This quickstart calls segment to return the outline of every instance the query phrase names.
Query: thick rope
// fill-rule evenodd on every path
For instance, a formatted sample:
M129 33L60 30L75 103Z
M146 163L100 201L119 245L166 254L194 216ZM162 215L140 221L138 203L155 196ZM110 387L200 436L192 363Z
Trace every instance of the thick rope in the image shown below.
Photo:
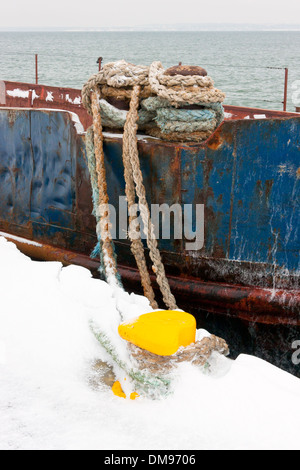
M225 98L225 94L211 85L207 86L195 86L196 84L192 86L184 87L184 81L185 77L181 79L181 84L176 91L173 87L164 85L160 80L162 76L163 68L161 62L153 62L150 67L149 72L149 81L152 91L158 96L169 101L173 106L178 107L189 104L196 104L200 102L209 103L222 102ZM201 78L203 83L209 77L199 77L198 75L197 79L193 78L194 80L198 80ZM167 76L164 74L164 81L168 80ZM174 77L170 77L172 81L174 81ZM190 81L191 77L189 77Z
M150 67L133 65L123 61L106 64L100 72L92 77L83 88L82 97L84 106L89 110L91 106L89 92L97 86L101 91L102 99L100 103L102 122L105 127L116 129L123 129L126 121L126 112L111 105L107 100L114 98L128 102L131 100L132 86L141 85L140 96L141 100L139 112L139 129L150 135L167 141L190 142L200 142L207 139L215 130L224 118L222 103L225 97L224 93L214 87L214 83L211 77L192 75L188 76L178 75L168 75L160 62L153 62ZM196 105L205 109L187 109L186 106ZM180 112L176 120L176 111Z
M99 103L100 107L101 118L103 126L120 129L120 128L124 128L127 116L127 111L119 109L109 103L105 99L100 99ZM156 117L156 113L153 111L148 111L142 108L139 112L139 129L150 123ZM102 89L101 92L102 95Z
M99 272L106 277L106 273L104 259L104 253L102 248L102 244L100 228L100 215L98 207L99 207L99 198L98 177L96 167L96 162L94 144L94 136L93 125L87 129L85 141L86 149L87 162L89 171L92 190L93 209L93 213L96 219L96 233L98 241L92 252L90 256L95 259L100 257L100 263ZM121 278L118 272L116 274L117 281L119 286L122 287L122 283ZM117 264L116 255L113 240L112 242L114 253L115 264Z
M82 101L84 106L90 114L92 114L91 105L91 91L102 85L110 87L110 89L118 89L126 87L131 87L137 84L144 86L148 86L150 92L148 76L149 72L149 67L145 66L138 66L130 64L123 60L116 62L105 64L99 73L93 75L83 87L82 92ZM119 96L120 98L124 97L121 90L118 92L113 92L115 97ZM131 98L130 90L126 97ZM149 92L146 96L151 96Z
M144 248L140 235L140 226L137 227L136 232L132 229L134 220L137 219L137 215L132 215L132 210L135 205L135 185L133 177L133 170L131 162L128 144L128 139L124 137L123 142L123 152L122 152L124 168L125 190L128 204L129 216L129 232L128 234L131 241L131 250L134 256L140 273L142 286L143 286L144 294L148 299L152 308L157 310L158 306L155 300L155 295L151 283L150 276L148 271L145 257ZM127 128L128 124L126 120L124 131L124 135L127 135L129 130Z
M198 142L207 140L211 135L211 131L200 131L188 133L184 132L176 132L166 133L157 127L152 127L148 129L147 128L147 132L150 136L172 142L176 141L179 142L193 142L197 141Z
M105 272L106 278L109 284L115 283L117 278L117 269L112 242L111 229L109 218L107 186L103 147L103 137L99 103L100 96L98 92L93 92L91 100L92 105L94 136L94 143L99 196L100 218L98 223L99 227ZM149 300L151 305L154 309L158 308L151 284L150 276L148 271L144 254L144 250L141 238L136 236L136 233L129 232L131 243L131 250L135 258L141 276L141 280L145 295ZM126 185L126 194L128 201L129 211L135 203L134 178L134 172L132 167L131 154L124 130L123 158L124 164L124 173ZM177 308L175 300L170 291L167 279L163 279L164 269L160 259L160 255L158 249L151 256L152 250L149 245L150 254L158 273L157 275L159 284L163 290L163 297L166 303L171 308ZM130 216L129 221L131 226L136 216ZM140 171L140 179L142 175Z
M107 191L107 185L105 165L104 161L103 142L103 137L100 112L99 107L99 92L92 92L91 102L93 117L94 141L94 146L96 165L96 171L98 183L98 194L99 200L98 202L99 220L97 229L100 233L102 253L105 267L105 274L107 281L110 285L114 285L118 284L117 277L117 267L115 259L111 233L111 225L109 219L109 209L108 205L109 201Z
M113 63L106 64L98 74L92 76L84 86L82 92L83 103L93 117L95 153L99 195L99 206L106 209L101 213L98 224L107 279L116 278L117 268L110 232L107 186L104 162L102 124L107 127L124 129L123 144L123 157L125 184L130 216L129 221L131 226L136 223L137 215L133 216L130 211L134 207L137 194L145 234L153 267L165 304L171 309L177 308L175 299L171 292L162 261L150 216L137 147L137 129L143 129L150 135L169 141L202 141L207 139L223 119L224 113L222 105L225 95L214 87L213 81L210 77L177 75L173 76L166 75L161 63L154 61L150 67L130 64L123 60ZM153 308L157 308L144 254L143 244L140 238L140 226L135 230L129 230L129 237L131 241L131 250L134 255L140 273L145 296L148 298ZM130 111L119 110L106 101L104 97L130 100ZM179 108L197 104L197 109ZM101 101L99 93L101 89Z
M146 192L141 171L137 145L137 131L138 113L140 86L136 84L133 88L130 105L130 109L128 113L123 137L124 149L128 154L130 159L133 172L133 177L136 187L136 191L139 201L139 207L144 227L144 231L147 238L147 243L150 253L150 257L153 263L153 270L157 277L157 281L162 293L165 304L172 310L177 309L176 301L172 293L166 276L165 271L158 248L153 225L151 221L149 208L146 197Z
M158 375L171 370L179 363L186 361L195 365L204 367L208 365L213 352L217 352L225 356L229 356L229 349L227 343L223 339L213 335L211 335L193 343L184 348L182 346L176 353L171 356L160 356L140 348L132 343L128 343L128 348L132 357L136 362L137 367L143 370L149 371L152 374Z
M106 64L98 74L93 75L83 87L82 92L83 105L91 112L91 103L90 94L91 90L101 86L102 96L111 96L130 99L131 94L131 90L125 87L132 87L139 84L142 88L140 96L144 97L146 87L147 89L146 96L155 95L165 99L175 107L179 107L180 105L204 103L222 103L225 98L225 94L214 87L213 81L210 77L194 76L185 76L179 75L171 76L165 75L163 67L160 62L153 62L150 67L130 64L123 60Z
M154 63L150 68L134 66L123 61L107 65L102 72L92 77L82 90L83 102L93 117L93 132L87 132L87 151L93 194L94 210L97 222L97 234L101 251L100 256L103 263L107 282L115 287L118 283L116 259L114 253L109 216L107 185L104 157L101 112L104 120L113 124L117 119L124 125L123 152L125 190L129 208L129 237L131 241L131 250L134 255L140 273L145 295L155 310L157 306L145 258L144 248L140 235L141 228L137 220L137 215L132 212L137 194L139 203L139 207L154 272L165 303L171 311L177 309L175 298L171 292L159 251L151 218L141 171L137 143L138 121L150 126L149 132L164 134L164 139L202 140L208 137L213 129L223 119L222 93L215 89L210 77L164 77L160 63ZM212 336L178 351L175 355L166 358L154 355L129 344L130 356L136 361L137 369L129 368L119 358L110 340L103 332L91 325L96 336L114 360L145 393L152 395L158 390L165 394L168 390L169 380L163 376L177 363L187 360L194 364L205 366L209 365L209 360L213 351L228 355L228 348L224 340ZM126 88L126 98L131 100L128 113L117 110L106 102L99 106L100 98L99 87L118 90ZM183 99L189 99L185 103L196 103L206 109L188 110L176 110ZM148 124L149 114L157 124L153 126ZM198 88L198 102L193 95L193 88ZM144 106L139 110L141 96L144 98ZM92 135L94 139L94 149L91 140ZM170 118L163 121L166 115ZM187 124L190 132L186 132ZM151 89L149 94L149 82Z
M99 101L100 97L98 92L92 92L91 102L93 118L94 140L94 147L96 166L96 172L92 170L91 177L93 181L97 178L97 192L93 186L93 199L98 198L98 209L99 209L97 229L98 237L101 241L101 247L106 279L110 285L118 283L117 278L117 267L113 249L109 216L106 173L104 160L103 143L103 137ZM145 295L149 300L151 305L154 309L158 308L155 298L145 258L143 245L140 236L129 231L129 235L131 240L131 250L135 258L141 276L141 280ZM123 153L124 169L124 173L126 185L126 194L128 201L129 211L135 203L134 172L132 166L131 154L129 142L131 140L126 139L127 130L124 135ZM157 247L155 252L151 244L149 245L151 258L157 271L158 282L163 290L163 297L167 305L171 308L176 308L176 302L169 289L168 281L163 278L164 274L164 270ZM138 187L143 184L141 171L140 173ZM131 215L129 219L130 227L136 216ZM129 118L128 125L131 126ZM142 222L146 223L144 217ZM141 194L141 190L137 194ZM152 227L152 235L154 231Z
M115 88L105 85L101 85L101 95L105 98L115 98L121 100L127 100L129 101L131 97L131 91L133 91L129 88ZM151 89L150 85L142 87L141 96L141 98L146 98L150 97L153 93Z

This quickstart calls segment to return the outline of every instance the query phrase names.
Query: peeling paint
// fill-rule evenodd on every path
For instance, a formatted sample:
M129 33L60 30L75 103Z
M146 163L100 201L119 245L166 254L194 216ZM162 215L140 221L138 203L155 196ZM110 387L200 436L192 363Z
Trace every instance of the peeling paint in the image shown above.
M296 169L294 165L290 163L286 163L278 166L278 173L281 175L287 174L293 176L296 174L297 180L299 177L299 172L300 168Z
M66 94L65 97L66 101L72 104L79 105L81 105L81 97L79 96L75 97L74 100L71 99L69 94Z
M18 88L17 89L11 90L7 90L7 95L14 98L21 98L25 99L30 97L30 92L31 94L31 102L33 103L34 100L39 98L39 97L34 89L26 90L22 90Z
M7 95L16 98L24 98L24 99L29 97L29 90L22 90L18 88L17 89L11 90L7 90Z
M54 101L53 92L47 92L46 102L52 102Z

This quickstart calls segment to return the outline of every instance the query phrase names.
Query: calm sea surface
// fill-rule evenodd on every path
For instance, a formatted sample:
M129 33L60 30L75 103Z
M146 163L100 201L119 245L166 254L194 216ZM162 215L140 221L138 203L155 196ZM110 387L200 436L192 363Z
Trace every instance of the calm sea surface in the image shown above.
M103 57L105 62L123 59L133 63L149 65L153 60L159 60L167 67L179 63L203 66L214 79L216 86L227 93L226 104L276 109L282 109L284 86L284 70L270 69L265 67L289 67L289 93L288 110L294 111L295 105L292 100L293 87L298 79L300 85L300 32L26 32L0 32L0 79L35 83L35 69L34 54L39 53L39 82L48 85L81 88L90 75L98 71L96 61L99 56Z

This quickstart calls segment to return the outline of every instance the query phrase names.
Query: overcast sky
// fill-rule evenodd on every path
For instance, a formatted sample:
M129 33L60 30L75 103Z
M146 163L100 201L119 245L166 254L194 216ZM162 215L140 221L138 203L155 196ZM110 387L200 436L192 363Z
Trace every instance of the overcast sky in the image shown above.
M0 27L86 27L136 26L153 24L196 23L276 23L293 24L300 23L300 0L185 0L77 0L3 0L1 4Z

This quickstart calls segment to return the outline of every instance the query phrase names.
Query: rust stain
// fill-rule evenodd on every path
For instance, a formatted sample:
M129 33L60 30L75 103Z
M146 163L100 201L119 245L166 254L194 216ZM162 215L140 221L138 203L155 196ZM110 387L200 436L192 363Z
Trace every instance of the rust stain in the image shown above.
M299 179L300 179L300 166L297 170L296 174L296 178Z
M220 147L221 147L223 143L227 143L232 146L234 136L234 132L233 132L231 127L229 131L227 131L225 126L220 126L215 132L209 139L207 143L207 147L212 150L216 150Z
M184 278L173 275L169 276L170 287L178 299L191 298L202 307L211 312L221 312L226 315L238 317L251 322L254 316L259 323L272 324L300 325L299 314L300 296L299 292L291 292L287 290L279 290L273 295L270 291L257 287L244 287L219 283L204 282L188 276ZM21 251L34 259L50 261L59 261L66 265L73 264L86 267L96 274L100 263L88 256L50 245L41 244L37 246L29 244L25 241L11 239L8 234L6 238L16 244ZM140 276L137 269L119 265L119 272L125 282L133 286L140 285ZM155 276L150 274L153 281Z
M14 124L17 118L17 112L14 110L9 110L8 112L8 116L9 126L12 127L13 127Z
M207 71L203 68L199 66L183 65L179 64L179 65L171 67L164 72L164 75L174 76L178 74L185 76L195 75L202 76L207 76Z
M221 137L220 133L215 133L209 141L207 145L211 150L216 150L222 145L223 141L222 137Z
M217 200L218 204L222 204L223 202L223 196L224 195L220 194Z
M255 190L256 194L260 200L261 198L262 200L263 194L263 187L261 179L260 181L259 179L256 183Z
M267 201L269 201L270 196L274 182L273 180L266 180L265 185L265 192Z
M180 171L180 159L178 153L177 151L177 153L174 158L173 156L170 161L170 173L174 175L174 174L178 175Z
M234 137L235 137L236 133L236 126L232 129L231 127L228 132L227 130L226 133L223 129L223 137L224 141L230 145L232 145Z

